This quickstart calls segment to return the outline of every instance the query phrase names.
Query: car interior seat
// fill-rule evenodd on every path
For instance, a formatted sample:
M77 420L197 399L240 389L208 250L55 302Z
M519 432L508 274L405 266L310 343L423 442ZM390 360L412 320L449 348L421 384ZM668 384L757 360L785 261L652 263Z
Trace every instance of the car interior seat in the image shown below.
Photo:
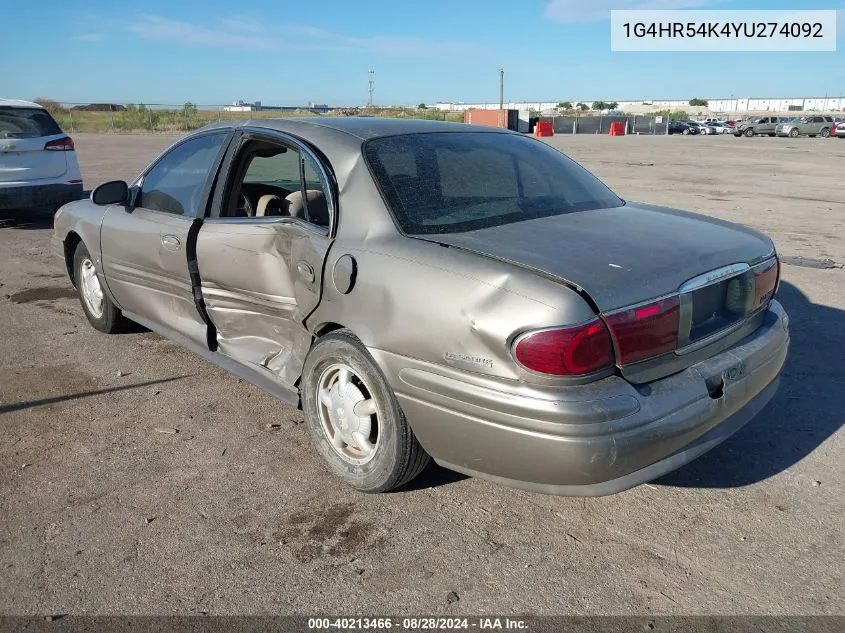
M301 191L296 191L288 195L285 200L288 204L287 210L290 216L300 218L304 220L310 219L313 224L325 227L329 227L329 214L326 197L321 190L308 189L306 192L306 197L308 213L309 218L306 218L305 211L305 205Z

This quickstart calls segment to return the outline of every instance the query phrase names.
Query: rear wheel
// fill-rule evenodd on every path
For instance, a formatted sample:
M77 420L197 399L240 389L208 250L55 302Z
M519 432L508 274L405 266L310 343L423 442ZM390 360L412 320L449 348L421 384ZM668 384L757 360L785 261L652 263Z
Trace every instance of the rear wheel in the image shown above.
M828 138L830 135L830 130L827 128L823 128L820 133L821 137L826 138Z
M745 137L749 138L754 137L755 133L753 128L747 128L744 133Z
M793 138L797 138L799 135L799 130L796 128L792 128L789 132L789 137Z
M302 388L303 408L308 429L317 451L326 461L331 471L353 488L368 493L385 492L400 486L416 477L431 459L418 442L385 378L365 347L350 331L343 329L331 333L319 339L308 354L303 371Z
M111 301L102 288L95 264L84 243L80 242L75 251L73 261L74 280L83 310L90 324L96 329L105 333L114 333L120 331L125 323L124 318L117 307Z
M682 132L683 135L688 135L690 134L690 130L687 128L688 129L684 129Z

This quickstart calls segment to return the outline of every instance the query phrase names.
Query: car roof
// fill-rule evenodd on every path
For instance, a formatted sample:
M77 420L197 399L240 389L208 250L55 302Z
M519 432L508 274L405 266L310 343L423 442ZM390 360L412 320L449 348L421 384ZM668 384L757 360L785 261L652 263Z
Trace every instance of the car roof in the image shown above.
M31 108L35 108L44 109L41 105L33 102L17 99L10 99L0 98L0 106L10 107Z
M283 118L262 118L245 120L237 126L261 127L296 134L304 134L308 128L321 128L341 133L365 140L381 137L408 134L440 132L489 132L508 134L517 134L508 130L482 125L469 125L461 123L413 119L387 118L363 116L323 117L313 117ZM221 122L205 127L231 126L231 123Z

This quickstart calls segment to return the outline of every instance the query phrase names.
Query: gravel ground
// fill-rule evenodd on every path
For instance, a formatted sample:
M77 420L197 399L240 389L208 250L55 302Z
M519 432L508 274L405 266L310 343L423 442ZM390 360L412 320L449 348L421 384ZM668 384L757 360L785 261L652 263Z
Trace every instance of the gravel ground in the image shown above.
M551 139L626 198L686 208L759 228L773 237L786 261L780 298L791 315L793 341L780 392L762 414L727 443L672 475L622 494L596 499L559 498L511 490L432 467L413 486L393 494L366 496L343 487L327 471L311 447L299 412L146 330L110 337L90 329L64 272L48 251L51 220L19 213L0 222L0 614L350 614L845 614L843 466L845 407L845 199L842 176L845 143L836 140L711 137L578 137ZM87 188L112 178L131 178L174 137L81 135L74 136Z

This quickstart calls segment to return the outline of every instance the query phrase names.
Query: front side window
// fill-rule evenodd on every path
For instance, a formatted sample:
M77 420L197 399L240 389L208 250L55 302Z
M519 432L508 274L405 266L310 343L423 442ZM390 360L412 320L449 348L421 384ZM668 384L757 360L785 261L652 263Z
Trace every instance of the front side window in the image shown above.
M622 206L624 202L584 168L544 143L517 135L497 133L460 132L424 133L379 138L368 141L364 147L365 157L401 230L408 234L432 234L461 232L544 217L601 208Z
M208 134L183 142L162 157L145 175L142 182L141 195L137 205L149 209L177 215L194 216L200 209L202 192L227 135L223 133Z

